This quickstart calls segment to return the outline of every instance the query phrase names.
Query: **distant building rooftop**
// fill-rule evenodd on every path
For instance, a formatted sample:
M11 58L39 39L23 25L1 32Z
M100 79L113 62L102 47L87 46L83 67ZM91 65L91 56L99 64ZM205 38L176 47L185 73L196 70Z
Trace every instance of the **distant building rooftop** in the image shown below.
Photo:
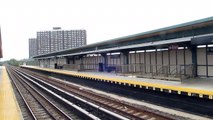
M60 30L62 28L60 27L53 27L53 30Z

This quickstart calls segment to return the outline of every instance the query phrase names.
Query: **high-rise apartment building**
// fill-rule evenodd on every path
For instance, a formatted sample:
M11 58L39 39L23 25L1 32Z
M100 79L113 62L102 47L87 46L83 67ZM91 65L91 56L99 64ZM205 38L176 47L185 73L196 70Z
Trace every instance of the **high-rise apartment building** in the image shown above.
M32 58L30 57L34 56L38 54L37 47L37 39L35 38L30 38L29 41L29 57Z
M37 35L36 42L35 46L37 46L37 55L45 54L51 52L58 51L71 48L78 47L85 45L86 45L86 30L62 30L58 27L54 27L52 31L43 31L37 32ZM32 49L28 49L31 51L29 51L31 54ZM31 55L30 53L30 57L32 57ZM33 46L32 48L34 48Z
M41 32L37 32L37 41L38 55L47 53L51 52L50 46L51 40L51 31L43 31Z

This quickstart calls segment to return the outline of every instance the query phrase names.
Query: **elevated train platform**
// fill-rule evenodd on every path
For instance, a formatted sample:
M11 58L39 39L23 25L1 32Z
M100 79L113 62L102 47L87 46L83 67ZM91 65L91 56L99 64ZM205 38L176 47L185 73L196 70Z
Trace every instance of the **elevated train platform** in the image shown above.
M11 85L11 82L6 71L5 67L0 67L0 119L3 120L22 120L22 116L21 111L18 104L15 96L14 93L13 89Z
M202 19L180 24L145 32L140 33L117 38L80 47L73 48L36 55L32 57L39 67L23 66L22 67L65 75L88 79L100 81L115 84L140 88L169 93L192 96L209 99L213 99L213 61L213 17L212 17ZM144 78L136 78L136 76L142 77ZM177 80L175 81L167 81L169 80ZM126 77L129 75L133 77ZM125 76L121 76L119 75L127 75ZM33 65L31 64L26 64L27 65Z
M43 71L53 73L71 76L81 78L89 79L98 81L107 82L113 84L121 84L121 85L137 87L145 89L153 90L170 93L183 95L194 96L207 99L213 99L213 79L211 78L202 78L188 79L181 81L183 82L177 81L168 81L155 79L139 78L120 76L113 73L97 72L85 72L71 71L55 69L38 67L34 66L20 66L23 68L27 68L27 69Z

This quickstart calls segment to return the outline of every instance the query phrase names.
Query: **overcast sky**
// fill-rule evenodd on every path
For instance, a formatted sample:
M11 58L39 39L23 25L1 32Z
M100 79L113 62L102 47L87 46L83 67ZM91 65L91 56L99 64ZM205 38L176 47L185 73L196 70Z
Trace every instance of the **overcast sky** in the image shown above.
M143 32L155 29L173 25L190 21L213 16L213 0L0 0L0 24L2 33L3 53L4 58L1 60L6 60L12 58L20 59L24 58L28 58L28 39L36 37L36 31L50 30L54 27L58 27L59 26L66 30L75 29L87 29L87 43L89 44L110 39Z

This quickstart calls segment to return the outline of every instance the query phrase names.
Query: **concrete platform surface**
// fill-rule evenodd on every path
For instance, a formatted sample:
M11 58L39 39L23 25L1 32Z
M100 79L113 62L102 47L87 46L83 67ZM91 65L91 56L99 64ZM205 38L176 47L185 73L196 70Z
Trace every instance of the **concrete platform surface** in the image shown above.
M188 79L180 81L170 81L154 79L143 78L139 78L123 76L116 75L115 73L95 72L81 72L73 71L61 70L57 69L43 68L35 66L21 66L23 67L40 70L47 71L55 73L63 74L68 75L76 76L78 77L91 79L119 84L132 85L136 87L138 86L141 87L145 87L148 89L157 90L155 89L160 89L160 91L173 92L175 91L176 92L179 94L186 94L189 96L198 96L202 98L205 96L205 98L213 99L213 78L204 78Z
M13 89L10 82L11 82L9 78L5 68L4 66L0 66L0 120L22 120L21 110L20 109L15 97Z

